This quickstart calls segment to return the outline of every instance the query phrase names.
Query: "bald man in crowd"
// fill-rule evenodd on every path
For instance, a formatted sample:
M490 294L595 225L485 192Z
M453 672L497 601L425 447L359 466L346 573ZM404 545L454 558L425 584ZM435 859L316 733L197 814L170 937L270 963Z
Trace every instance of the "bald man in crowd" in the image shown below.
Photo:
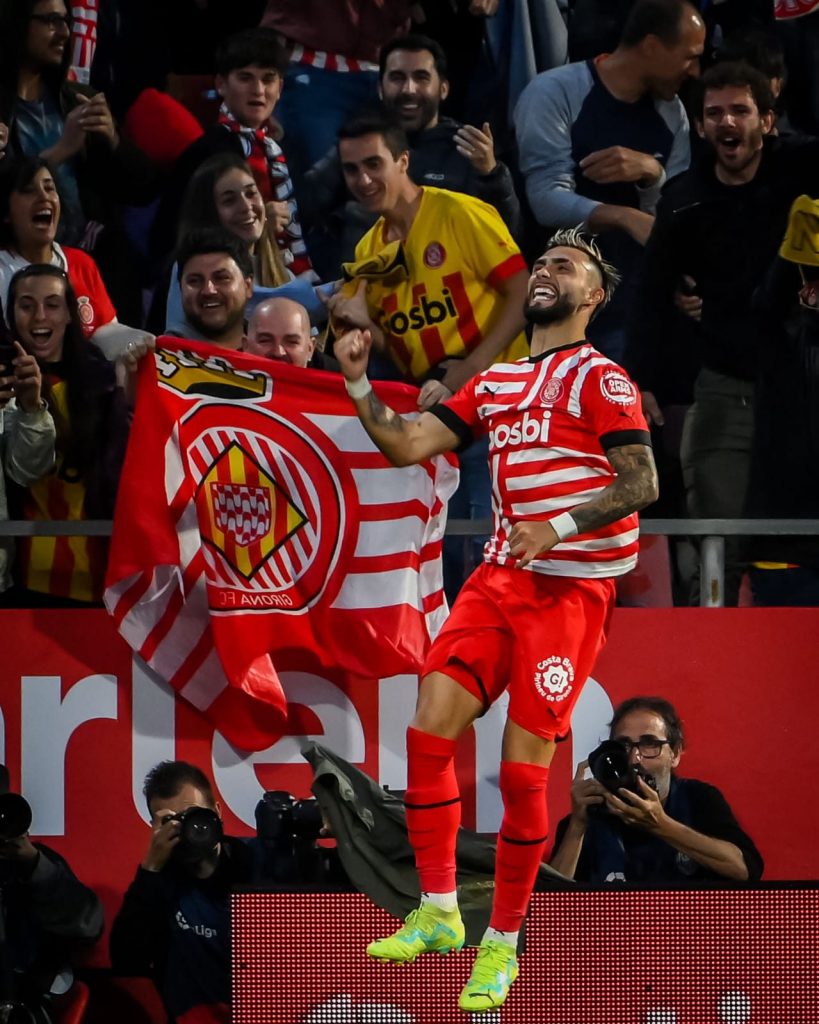
M333 359L316 349L316 341L311 332L310 320L306 309L300 304L290 299L273 297L258 304L249 321L245 348L246 352L265 358L288 363L295 366L337 371L338 367Z

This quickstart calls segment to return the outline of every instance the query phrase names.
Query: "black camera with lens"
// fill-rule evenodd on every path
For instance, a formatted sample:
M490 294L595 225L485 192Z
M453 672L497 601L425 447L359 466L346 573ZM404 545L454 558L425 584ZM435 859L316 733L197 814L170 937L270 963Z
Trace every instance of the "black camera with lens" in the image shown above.
M255 811L257 834L267 853L267 869L272 881L288 884L340 884L346 879L335 849L319 846L318 841L321 835L323 824L322 814L315 798L298 799L285 790L267 791L257 805Z
M641 791L638 781L640 779L656 791L657 787L654 777L637 765L631 764L628 748L618 740L605 740L588 755L589 768L595 780L612 793L616 793L619 789L625 789L641 796Z
M179 840L174 849L174 857L186 863L192 863L204 860L213 853L222 840L224 835L222 822L218 814L210 808L199 806L193 806L173 816L173 820L180 822Z

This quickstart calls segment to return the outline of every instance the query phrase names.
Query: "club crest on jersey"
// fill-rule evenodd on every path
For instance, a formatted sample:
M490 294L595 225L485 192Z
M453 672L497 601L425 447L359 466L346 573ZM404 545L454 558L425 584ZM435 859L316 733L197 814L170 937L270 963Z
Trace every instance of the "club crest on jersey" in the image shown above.
M429 243L425 249L423 256L423 261L426 266L431 269L436 269L444 264L446 257L446 252L443 246L437 240Z
M563 381L559 378L552 378L547 381L542 390L540 397L543 404L550 405L555 404L562 396L564 392L564 388Z
M535 686L539 694L549 702L558 703L566 699L573 691L574 668L569 658L553 655L539 662L534 677Z
M608 369L601 376L600 386L603 397L614 404L623 405L630 405L636 402L637 395L635 385L623 372L615 369Z
M89 296L83 295L77 297L78 314L82 324L86 326L90 325L94 319L94 309Z

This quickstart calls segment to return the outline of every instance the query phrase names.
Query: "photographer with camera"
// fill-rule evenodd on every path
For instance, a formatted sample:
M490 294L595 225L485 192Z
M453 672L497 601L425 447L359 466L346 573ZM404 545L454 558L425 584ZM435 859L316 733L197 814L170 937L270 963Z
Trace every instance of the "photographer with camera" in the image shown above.
M144 792L151 818L151 839L113 924L110 941L111 962L115 973L152 976L171 1021L228 1022L230 1015L230 926L229 899L232 886L260 881L259 856L254 841L223 835L220 808L208 778L197 766L181 761L164 761L154 767L145 778Z
M104 923L102 906L96 894L78 880L65 860L47 846L28 838L33 814L28 803L21 795L9 791L9 777L6 767L0 764L0 1020L48 1024L53 1019L49 997L68 993L73 983L73 973L70 967L71 955L78 945L95 941L102 932Z
M289 884L320 881L328 877L324 854L316 846L323 824L315 800L297 800L284 791L267 792L256 808L257 837L243 838L224 835L220 807L209 779L197 766L181 761L163 761L147 774L143 789L151 819L152 838L112 926L110 941L111 962L115 973L152 977L172 1022L182 1024L225 1024L230 1018L230 893L235 886L265 882Z
M621 703L614 711L609 737L579 765L572 786L572 813L559 823L550 866L577 881L601 882L624 881L633 883L714 880L756 881L761 877L764 865L758 850L739 824L721 792L708 783L675 775L684 747L683 726L674 707L662 697L633 697ZM592 778L585 778L586 769L591 769Z

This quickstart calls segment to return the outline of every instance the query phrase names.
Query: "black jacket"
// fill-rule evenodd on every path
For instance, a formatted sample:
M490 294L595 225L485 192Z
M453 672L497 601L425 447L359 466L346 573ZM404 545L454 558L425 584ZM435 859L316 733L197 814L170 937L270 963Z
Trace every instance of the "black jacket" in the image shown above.
M801 306L798 298L802 283L798 266L777 256L755 296L754 308L767 343L760 350L759 369L754 402L755 426L746 513L750 518L816 518L819 514L819 313ZM753 560L792 563L819 569L819 537L812 535L802 537L778 535L753 538L749 546Z
M629 321L625 365L642 389L655 392L660 400L685 400L686 394L679 394L681 372L691 378L700 366L743 380L755 380L757 368L757 319L751 307L753 293L765 274L784 233L791 204L801 193L815 194L819 173L819 139L766 137L760 166L754 178L746 185L726 186L717 180L712 160L702 160L667 185L658 207L656 221L645 250ZM672 297L684 274L693 278L703 302L702 319L698 323L676 311Z
M461 126L459 122L444 116L434 128L427 129L410 137L410 176L416 184L442 188L476 197L495 207L512 234L518 238L522 227L520 204L515 192L511 173L506 165L498 160L495 169L487 175L480 175L470 162L457 151L453 137Z
M104 921L102 906L96 894L78 880L65 860L44 844L34 843L40 855L33 866L21 865L8 860L0 860L0 882L8 946L0 949L0 961L7 953L10 962L0 963L0 976L5 978L8 967L14 968L18 986L28 986L28 992L47 993L56 973L69 961L71 954L80 946L96 940L102 933ZM26 992L17 991L17 997L23 996Z
M330 750L311 741L302 748L302 754L312 767L314 775L312 787L323 816L336 840L340 861L351 883L380 907L403 920L419 904L420 892L413 852L408 839L403 801L380 787L374 780ZM459 828L456 851L458 896L469 945L479 945L490 915L493 890L491 883L495 867L495 844L464 828ZM571 883L548 865L540 864L535 888L553 888Z

